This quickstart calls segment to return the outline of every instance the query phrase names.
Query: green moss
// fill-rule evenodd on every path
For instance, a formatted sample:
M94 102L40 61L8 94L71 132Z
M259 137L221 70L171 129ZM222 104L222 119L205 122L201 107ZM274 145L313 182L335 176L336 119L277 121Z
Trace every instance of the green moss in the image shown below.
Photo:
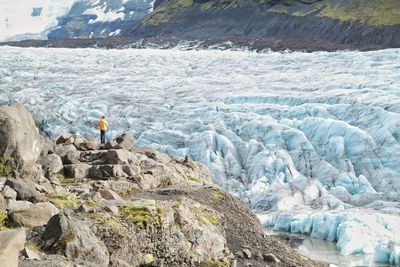
M10 177L12 174L12 167L11 167L9 159L5 157L1 158L0 159L0 177Z
M226 257L221 260L214 259L208 260L210 261L200 263L200 266L203 267L227 267L231 265L230 261L229 261Z
M53 203L59 208L61 209L72 208L74 209L79 207L81 203L81 201L74 195L73 194L69 195L57 195L50 194L46 195L47 200L52 202Z
M6 222L8 218L8 216L7 216L6 212L0 211L0 231L3 230L5 230L9 228L6 226Z
M189 176L186 178L190 181L197 183L201 183L202 182L201 179L190 176Z
M148 209L144 208L128 207L124 207L126 208L123 208L120 214L121 216L125 218L125 220L134 224L150 224L154 221Z
M211 193L211 194L213 201L218 202L224 200L225 197L224 196L221 192L217 190L213 190Z
M133 186L129 186L124 189L119 191L118 194L123 196L127 196L129 195L136 190Z
M64 173L62 170L61 172L56 174L56 176L59 180L61 183L61 185L78 185L83 183L83 180L78 178L66 178Z
M216 216L208 214L205 214L204 217L210 222L215 225L219 223L219 218Z

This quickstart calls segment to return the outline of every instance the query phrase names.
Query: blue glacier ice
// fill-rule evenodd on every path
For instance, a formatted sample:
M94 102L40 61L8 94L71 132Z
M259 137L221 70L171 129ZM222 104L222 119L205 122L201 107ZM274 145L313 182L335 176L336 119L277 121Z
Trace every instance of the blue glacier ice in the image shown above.
M396 49L370 52L258 53L243 51L192 51L147 49L139 50L49 49L0 47L0 104L19 101L25 104L33 113L42 132L52 137L68 132L98 137L97 120L103 114L109 118L112 136L128 131L136 137L136 146L148 146L171 155L187 156L206 165L213 171L215 182L239 197L254 210L265 225L280 230L306 234L316 238L334 241L340 253L346 255L362 253L369 254L378 261L400 265L400 50Z

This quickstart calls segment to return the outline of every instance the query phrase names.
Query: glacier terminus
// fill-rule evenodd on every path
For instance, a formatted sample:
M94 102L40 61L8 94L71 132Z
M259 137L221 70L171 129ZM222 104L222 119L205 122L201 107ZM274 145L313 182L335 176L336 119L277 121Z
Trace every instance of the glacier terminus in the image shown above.
M20 100L33 114L38 124L50 138L67 132L97 138L96 122L102 114L109 119L112 136L128 131L136 137L136 146L150 146L157 150L171 155L184 156L205 164L211 169L216 183L244 200L258 215L264 225L279 230L305 234L315 238L334 241L341 255L370 254L376 262L400 264L400 49L394 49L366 52L264 52L203 50L197 51L142 49L111 50L81 49L22 48L0 47L0 105Z

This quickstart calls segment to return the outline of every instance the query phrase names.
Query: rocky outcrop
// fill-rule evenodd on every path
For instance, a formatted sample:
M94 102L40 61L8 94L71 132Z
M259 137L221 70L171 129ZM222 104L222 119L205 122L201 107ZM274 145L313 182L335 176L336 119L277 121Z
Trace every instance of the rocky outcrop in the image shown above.
M0 107L0 158L12 158L17 169L19 170L31 168L38 159L44 147L44 140L39 134L31 114L20 104L17 103L12 105Z
M44 153L30 169L22 172L14 172L14 178L0 178L0 262L7 260L8 266L16 266L18 252L23 249L19 262L20 266L165 266L263 266L267 263L272 266L318 266L318 264L299 255L292 249L277 241L264 236L262 227L253 213L238 199L213 185L211 174L206 167L187 158L171 157L147 148L133 148L133 137L124 135L103 146L79 136L63 136L50 146L48 154ZM25 232L10 232L1 230L23 226L27 231L27 240L25 245Z

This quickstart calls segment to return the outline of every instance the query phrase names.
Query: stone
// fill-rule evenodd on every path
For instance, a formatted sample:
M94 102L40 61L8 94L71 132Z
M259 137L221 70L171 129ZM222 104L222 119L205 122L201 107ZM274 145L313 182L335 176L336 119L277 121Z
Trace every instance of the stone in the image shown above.
M80 152L76 151L69 151L63 156L62 160L63 164L69 165L72 164L77 164L79 161L80 156Z
M40 193L36 190L35 186L32 182L26 181L20 179L8 178L5 184L6 185L7 185L13 189L17 192L17 199L20 200L29 200L27 201L35 202L41 198L41 197Z
M10 212L10 217L14 223L21 226L30 228L40 226L46 225L50 219L50 218L59 213L59 211L54 205L49 202L38 203L33 205L27 209L23 209L12 212Z
M69 138L70 137L66 135L62 135L56 140L56 144L64 144Z
M90 141L86 141L84 144L85 148L88 150L97 150L99 149L99 145L96 141L92 140L88 140Z
M17 194L17 192L13 189L7 185L3 188L2 193L5 199L9 199L16 200Z
M85 178L89 176L89 172L92 167L91 165L83 163L80 163L78 164L64 165L64 175L69 178Z
M84 144L86 141L83 137L79 136L75 136L75 138L73 144L77 149L80 149L82 147L86 149L84 145Z
M141 264L144 265L148 265L154 262L154 256L151 254L146 254L142 257Z
M90 168L89 175L88 177L95 179L103 179L103 180L111 178L121 177L125 176L121 165L95 165Z
M50 175L53 174L59 173L63 168L63 163L60 156L56 154L49 154L39 160L38 162L42 167L44 172L50 174Z
M119 208L113 205L110 205L105 208L110 211L114 216L118 216L119 214Z
M246 248L247 249L243 249L243 254L245 258L250 259L252 256L252 254L250 250Z
M243 251L237 251L236 253L236 257L240 259L243 259L245 257Z
M56 147L55 149L55 153L59 155L62 159L69 151L77 151L76 147L74 145L70 144L71 145L65 145Z
M125 149L127 150L132 149L134 144L134 140L132 135L127 133L124 133L116 138L115 140L118 144L118 148L121 149Z
M115 141L110 141L106 143L105 146L106 149L116 149L118 147L118 143Z
M50 219L42 236L42 240L44 241L44 249L49 252L61 254L65 255L67 259L82 260L96 264L101 267L107 267L109 263L109 254L107 249L103 242L99 240L86 223L77 219L64 214L57 214Z
M115 192L111 190L107 189L102 189L104 190L99 190L100 195L103 199L110 200L114 200L123 201L123 199Z
M6 200L2 194L0 192L0 212L5 211L7 207L7 203Z
M40 136L37 128L31 114L19 103L6 106L0 106L0 157L9 157L13 158L18 170L30 169L37 161L43 149L44 143L44 139Z
M279 263L281 262L274 254L270 253L266 254L264 256L264 261L269 262L275 263Z
M32 260L41 260L41 257L38 251L34 249L30 248L27 245L23 251L23 256L24 254L25 258Z
M0 231L0 260L1 266L14 267L18 267L18 262L19 252L24 249L26 237L25 230L6 230L4 231Z
M39 164L35 164L32 168L25 170L21 171L18 176L18 177L15 178L19 178L29 180L36 183L39 183L45 180L46 179L41 165Z
M24 201L10 200L7 203L7 208L10 213L21 210L26 210L32 207L33 205L34 204L28 201Z

